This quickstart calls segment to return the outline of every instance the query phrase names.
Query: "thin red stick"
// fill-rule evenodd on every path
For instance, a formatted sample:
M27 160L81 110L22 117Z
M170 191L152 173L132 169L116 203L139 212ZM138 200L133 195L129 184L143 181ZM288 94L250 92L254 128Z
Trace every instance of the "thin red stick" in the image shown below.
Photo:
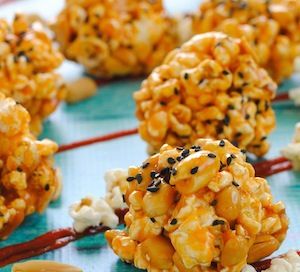
M88 236L94 235L105 231L109 229L108 227L104 226L99 226L87 229L84 233L78 233L71 228L60 229L48 232L30 241L6 247L0 249L0 267L3 267L9 264L28 258L41 255L42 254L63 247L71 242L82 238ZM118 209L114 212L119 218L119 222L120 224L124 223L124 217L128 210L129 209Z
M283 93L277 94L277 95L273 101L274 102L278 102L288 100L290 99L289 94L290 93L285 92L287 93Z
M281 172L288 170L291 170L293 167L291 162L287 159L283 157L279 157L277 158L253 164L257 176L261 176L264 177L268 176Z
M127 136L137 134L139 129L135 128L134 129L124 130L97 137L90 138L85 140L73 142L73 143L62 145L60 146L57 153L59 153L81 147L97 143L108 141L119 138Z

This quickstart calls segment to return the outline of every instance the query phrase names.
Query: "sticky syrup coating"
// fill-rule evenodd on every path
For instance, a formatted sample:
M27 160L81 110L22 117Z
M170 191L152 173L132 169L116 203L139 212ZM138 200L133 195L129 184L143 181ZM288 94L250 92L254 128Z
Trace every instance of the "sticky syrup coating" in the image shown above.
M25 108L10 98L6 98L0 92L0 189L0 239L4 239L15 229L22 223L25 217L35 212L43 212L53 198L57 196L57 191L61 188L59 175L53 164L53 155L57 150L58 146L53 142L49 140L44 140L38 141L29 130L30 117Z
M125 215L126 228L122 230L112 230L105 233L106 239L113 250L123 261L134 264L137 268L149 271L170 271L174 272L227 271L240 272L247 262L251 263L269 255L278 249L286 234L288 225L284 204L280 202L274 203L267 180L255 176L255 172L251 164L247 163L245 154L226 140L220 140L198 139L190 149L180 148L174 148L166 144L161 148L159 153L150 157L139 167L132 167L128 169L127 187L125 199L130 211Z
M64 98L65 89L60 77L54 70L59 67L62 62L63 58L62 54L53 46L52 41L48 36L41 25L37 23L30 24L25 15L20 14L16 14L11 25L3 19L0 20L0 93L12 98L23 105L29 112L31 116L31 131L36 135L40 133L42 128L42 121L50 115L56 108L60 101Z
M162 5L162 1L139 1L135 0L119 1L113 1L67 0L64 8L58 16L53 28L55 30L57 39L65 56L82 64L89 73L99 77L106 78L147 74L151 72L153 68L160 64L168 52L176 47L178 42L173 25L173 20L167 17Z
M294 71L294 63L296 56L300 56L300 2L297 0L272 0L268 1L262 0L245 0L241 1L229 0L220 1L214 0L205 0L200 4L198 12L194 13L193 18L193 33L203 33L211 31L222 31L233 37L239 38L243 36L247 39L253 49L257 54L260 65L267 69L273 79L278 82L282 82L285 79L290 77Z
M198 137L207 137L215 139L225 138L233 142L240 147L258 156L264 155L269 149L267 137L275 127L275 116L271 106L271 100L275 94L277 87L265 70L257 66L247 41L231 38L224 34L212 32L194 37L180 48L173 51L167 56L163 64L155 69L146 80L144 80L140 89L133 94L136 102L136 115L139 120L139 132L141 136L149 145L150 153L157 152L164 143L172 145L188 145L194 142Z

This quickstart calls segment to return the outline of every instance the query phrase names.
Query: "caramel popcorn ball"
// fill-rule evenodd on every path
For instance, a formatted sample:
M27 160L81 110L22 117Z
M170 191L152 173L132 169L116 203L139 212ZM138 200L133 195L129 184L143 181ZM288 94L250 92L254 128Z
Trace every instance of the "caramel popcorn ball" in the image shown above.
M206 137L216 139L226 138L240 147L260 156L264 155L269 150L269 143L265 140L275 126L275 115L270 105L271 99L275 96L276 85L268 75L266 71L257 65L246 42L242 40L231 38L224 34L212 32L196 36L182 46L169 54L162 65L156 68L142 84L141 89L134 94L137 107L136 114L139 120L139 131L142 138L149 144L150 152L155 152L165 143L172 145L188 145L194 142L197 138Z
M38 23L29 24L25 16L17 14L14 19L11 25L3 19L0 20L0 93L12 98L23 105L29 112L31 116L31 130L35 135L41 131L42 121L52 113L63 98L64 94L64 87L59 76L54 70L59 67L63 59L62 55L53 46L51 40Z
M128 171L128 187L124 198L130 209L125 216L126 230L111 230L104 233L114 252L124 261L133 264L138 268L156 272L163 271L181 272L220 271L240 272L247 262L251 263L269 255L278 249L286 234L288 225L284 204L280 202L274 203L267 180L255 176L254 168L247 162L245 154L226 140L198 139L190 149L180 147L174 148L166 144L161 148L159 153L146 160L141 167L130 167Z
M19 105L12 98L6 98L0 92L0 189L0 238L5 238L16 228L20 225L26 216L36 212L43 212L60 187L60 182L58 174L56 170L53 166L53 155L56 151L58 147L54 142L47 140L37 141L34 136L30 133L29 128L30 116L23 106Z
M289 77L294 72L294 63L296 56L300 55L300 0L238 0L204 0L200 5L199 11L194 16L194 33L202 33L212 31L221 31L226 33L231 36L239 38L243 36L247 39L258 57L260 65L267 69L273 79L279 82Z
M151 72L153 68L160 64L167 53L177 46L176 32L173 27L173 19L167 18L163 9L161 1L153 1L121 0L113 1L109 0L101 1L79 0L66 0L66 5L59 15L56 22L53 27L62 50L66 57L83 65L89 73L99 77L108 78L121 76L147 74Z

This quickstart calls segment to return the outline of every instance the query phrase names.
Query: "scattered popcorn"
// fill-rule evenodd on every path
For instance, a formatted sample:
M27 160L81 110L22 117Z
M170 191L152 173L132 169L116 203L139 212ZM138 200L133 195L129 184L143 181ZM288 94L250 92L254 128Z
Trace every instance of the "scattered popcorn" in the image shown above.
M63 56L53 45L52 40L48 36L41 24L30 22L29 17L17 13L11 25L3 19L0 20L0 92L6 96L11 97L26 108L30 114L31 118L30 127L32 132L36 135L41 132L43 120L49 116L56 108L65 95L65 87L60 76L55 71L61 64L63 60Z
M253 167L247 162L245 154L226 140L215 141L208 139L198 139L190 149L180 147L174 148L168 145L162 146L159 153L150 157L139 167L132 166L128 169L127 186L125 197L129 210L124 219L126 226L125 230L110 230L105 233L106 239L113 250L123 261L134 264L136 268L152 271L241 271L247 262L252 263L271 254L278 249L286 235L288 224L284 205L280 202L274 204L268 183L265 179L256 177ZM223 181L224 177L231 178L229 183Z
M72 217L74 221L73 225L74 229L78 232L82 232L88 228L98 226L102 224L107 227L114 228L118 225L119 220L117 215L114 212L114 211L106 201L102 198L87 197L82 199L82 200L71 205L69 211L70 216Z
M72 82L66 84L66 96L65 101L68 103L76 103L89 98L95 95L97 91L97 86L96 82L92 79L88 77L82 77Z
M24 107L17 103L11 98L6 98L0 92L0 185L1 189L0 194L0 238L5 238L16 228L21 224L26 216L36 212L43 212L51 200L58 197L60 192L61 182L59 171L54 168L53 156L58 148L57 144L49 140L43 140L39 141L30 133L29 128L30 116Z
M224 34L215 32L195 36L180 48L170 52L161 66L157 67L143 83L139 91L133 93L137 108L136 115L139 120L139 132L141 136L149 145L151 153L157 152L164 143L187 146L192 144L198 137L207 137L215 139L228 139L241 148L260 156L266 154L270 147L267 138L275 126L275 115L271 106L271 101L274 97L277 87L265 70L259 67L256 63L248 43L243 40L231 38Z
M294 142L293 142L289 144L281 151L282 155L291 161L295 170L300 171L300 123L297 123L296 126L295 131Z
M271 267L266 270L261 271L263 272L299 272L300 270L300 258L297 252L292 250L290 250L286 255L282 257L274 258L271 262ZM253 266L248 265L241 271L244 272L256 272L256 271Z
M34 261L29 261L21 263L17 263L13 265L12 270L12 272L83 272L83 270L79 268L69 265L52 261L36 260L32 260Z
M221 31L233 37L239 38L243 37L248 40L251 47L256 54L260 65L268 70L271 76L275 81L280 82L291 76L295 69L294 62L297 56L300 56L300 0L270 0L266 1L256 0L245 0L241 1L231 0L218 1L212 0L203 0L200 5L198 12L194 13L193 25L194 33L203 33L211 31Z
M300 106L300 88L296 88L294 89L293 89L289 91L289 95L290 99L294 101L295 105Z
M128 175L128 171L123 169L112 169L114 170L107 171L104 178L106 182L106 194L105 199L114 210L119 209L123 209L128 207L125 201L124 200L124 195L127 189L128 185L126 179Z

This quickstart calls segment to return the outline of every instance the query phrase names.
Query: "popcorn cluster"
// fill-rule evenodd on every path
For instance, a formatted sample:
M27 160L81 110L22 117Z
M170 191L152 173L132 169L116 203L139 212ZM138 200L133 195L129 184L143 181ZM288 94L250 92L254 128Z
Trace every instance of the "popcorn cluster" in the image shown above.
M33 135L29 132L29 127L30 117L28 112L20 105L10 98L6 98L0 92L0 189L0 238L5 238L16 228L20 225L26 216L35 212L43 212L51 200L57 196L57 190L61 188L59 175L57 171L53 166L53 155L56 151L58 147L54 142L47 140L37 141Z
M54 70L59 67L63 59L62 55L54 48L51 40L38 23L29 24L25 16L17 14L14 19L11 26L3 19L0 20L0 93L12 98L23 105L29 112L31 117L31 131L35 134L40 134L43 119L49 116L56 108L59 102L63 99L65 90L60 77Z
M103 1L75 0L66 0L66 5L59 15L56 22L53 27L56 33L57 38L66 57L76 61L83 65L89 73L101 77L107 78L119 76L134 75L149 73L155 67L160 64L167 53L178 45L177 39L173 26L173 20L166 17L161 1L150 1L145 0L141 1L134 0L120 1L115 1L107 0Z
M156 68L142 84L141 89L133 95L137 105L136 116L140 120L139 129L141 137L149 144L150 152L156 152L165 143L172 145L189 145L201 136L216 139L226 138L241 148L260 156L264 155L269 150L269 144L266 139L275 126L275 117L271 106L271 100L274 96L277 86L268 75L266 71L257 65L247 42L237 39L231 38L224 34L212 32L196 36L182 46L169 54L162 65Z
M226 140L215 141L207 139L198 139L190 149L180 147L174 148L168 145L164 145L158 154L154 155L148 159L139 167L129 167L128 172L128 187L124 197L130 210L125 216L126 230L110 230L105 233L108 242L116 254L125 262L132 263L138 268L150 271L241 271L248 261L250 263L267 256L278 249L286 234L288 222L282 202L274 203L267 180L255 176L254 168L246 161L245 154Z
M199 11L193 15L193 33L203 33L211 31L221 31L233 37L245 37L257 55L260 64L267 69L273 79L279 82L289 77L294 72L294 62L296 57L300 55L300 1L296 0L240 0L242 1L228 0L221 1L215 0L205 0L200 4Z

